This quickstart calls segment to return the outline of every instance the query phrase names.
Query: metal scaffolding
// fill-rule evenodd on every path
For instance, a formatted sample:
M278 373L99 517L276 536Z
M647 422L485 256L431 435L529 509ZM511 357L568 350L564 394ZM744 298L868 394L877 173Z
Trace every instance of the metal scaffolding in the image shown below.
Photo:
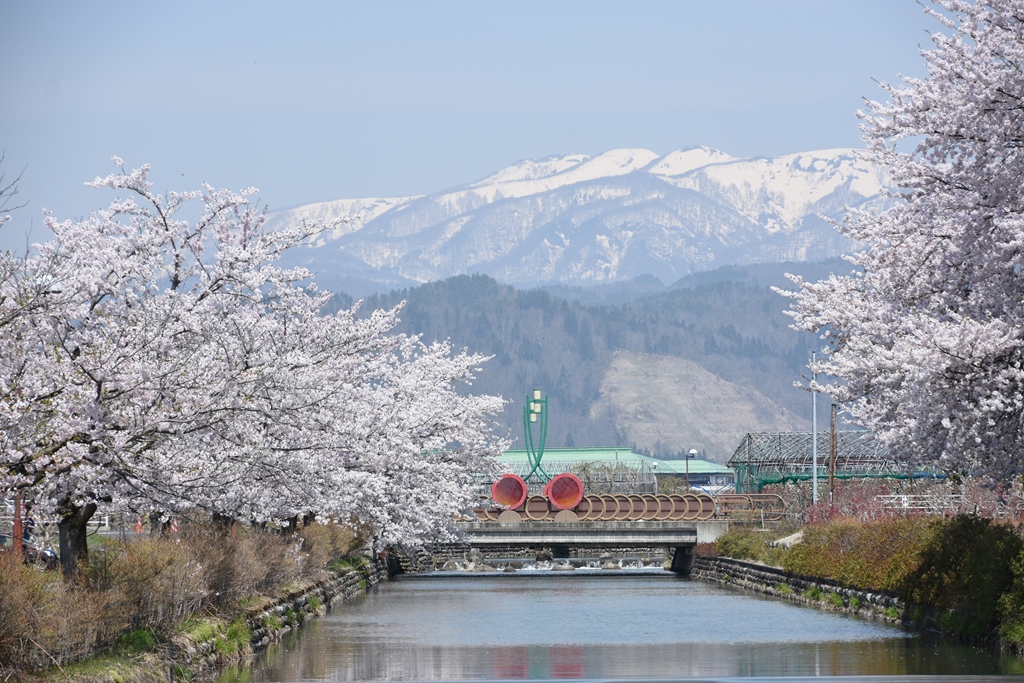
M736 473L736 489L738 493L759 492L765 485L790 481L810 480L814 473L811 432L781 432L777 433L747 433L727 463ZM818 468L817 473L818 481L826 481L830 475L836 479L873 478L940 478L940 474L934 472L912 471L898 462L885 447L870 438L870 433L864 430L841 430L835 432L834 466L832 462L831 434L827 431L817 433Z

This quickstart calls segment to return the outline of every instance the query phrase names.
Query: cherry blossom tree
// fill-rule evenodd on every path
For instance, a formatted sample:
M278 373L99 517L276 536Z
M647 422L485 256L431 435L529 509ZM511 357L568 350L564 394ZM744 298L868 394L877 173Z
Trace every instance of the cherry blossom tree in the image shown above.
M889 210L854 213L837 229L866 246L849 258L855 273L815 283L800 281L791 310L797 328L820 332L827 345L816 369L837 379L824 388L862 424L912 464L936 464L946 471L1007 482L1024 472L1024 271L1024 1L996 0L975 3L937 0L938 11L928 10L943 26L932 38L933 47L923 52L929 76L883 87L889 102L869 102L861 116L869 157L890 168L896 187Z
M85 525L100 506L170 515L193 509L236 519L279 522L300 515L319 514L370 525L381 542L417 543L451 526L452 515L468 506L472 474L487 471L504 443L490 434L490 416L502 407L501 398L459 392L485 358L391 333L398 309L358 318L356 308L328 316L320 314L329 294L318 292L304 269L284 270L274 263L282 251L327 227L307 222L278 232L264 230L264 216L251 189L238 193L212 189L164 195L153 194L147 168L122 170L90 184L126 194L84 221L62 221L46 216L55 239L40 246L2 286L13 324L0 327L5 367L21 369L6 375L0 488L30 488L38 507L58 515L62 562L70 573L85 552ZM194 222L178 217L194 203L200 207Z

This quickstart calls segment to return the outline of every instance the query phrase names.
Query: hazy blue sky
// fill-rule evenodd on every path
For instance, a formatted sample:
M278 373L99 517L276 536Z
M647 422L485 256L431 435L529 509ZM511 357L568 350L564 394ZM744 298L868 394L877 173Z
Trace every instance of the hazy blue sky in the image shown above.
M151 162L159 189L191 189L204 180L221 187L258 186L272 209L344 197L420 194L470 181L518 160L571 152L596 153L618 147L645 147L661 153L691 145L708 145L738 156L766 155L860 144L855 113L863 98L880 96L873 79L893 81L900 75L923 75L919 49L938 26L913 0L634 2L343 3L339 2L32 2L0 0L0 140L8 177L25 167L20 198L30 202L0 240L6 246L32 222L38 234L43 206L64 218L78 217L109 202L110 192L83 189L82 182L113 170L108 158L119 154L130 166Z

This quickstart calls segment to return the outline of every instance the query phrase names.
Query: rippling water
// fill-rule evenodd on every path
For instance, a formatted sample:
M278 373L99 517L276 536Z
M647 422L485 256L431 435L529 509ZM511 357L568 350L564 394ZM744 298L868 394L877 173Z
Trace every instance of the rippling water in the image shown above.
M340 604L327 616L310 623L273 648L243 676L259 682L382 680L422 681L500 679L698 679L744 677L960 675L983 676L1024 673L1024 663L1016 658L875 622L796 605L658 571L629 575L489 575L400 578L371 590L367 597Z

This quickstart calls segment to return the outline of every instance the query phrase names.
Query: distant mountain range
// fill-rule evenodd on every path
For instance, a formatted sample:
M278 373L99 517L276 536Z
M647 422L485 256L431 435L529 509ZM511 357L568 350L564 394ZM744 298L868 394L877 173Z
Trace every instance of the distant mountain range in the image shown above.
M695 448L724 463L746 432L798 430L809 428L810 396L794 386L816 346L815 336L790 330L785 300L763 283L780 281L783 270L807 276L848 270L848 264L836 260L826 264L792 264L738 268L703 274L703 282L686 282L658 293L620 298L615 290L605 292L588 305L538 289L520 290L483 275L463 276L366 297L360 315L406 302L396 331L422 336L423 341L448 340L455 346L491 356L466 391L501 395L514 401L498 419L497 432L519 438L515 447L521 447L523 398L533 389L542 389L550 400L549 446L632 446L656 455L669 456ZM331 304L336 308L351 306L352 298L337 294Z
M827 222L841 217L847 208L879 205L888 180L885 170L860 159L854 149L836 149L740 160L713 149L694 147L661 156L646 149L618 149L595 156L576 154L519 162L476 182L421 197L341 199L274 212L271 226L292 223L304 215L322 219L347 218L345 225L289 256L289 262L312 268L322 286L359 296L444 279L454 275L480 273L518 287L558 286L572 287L624 282L647 275L665 284L724 265L823 260L852 248Z

